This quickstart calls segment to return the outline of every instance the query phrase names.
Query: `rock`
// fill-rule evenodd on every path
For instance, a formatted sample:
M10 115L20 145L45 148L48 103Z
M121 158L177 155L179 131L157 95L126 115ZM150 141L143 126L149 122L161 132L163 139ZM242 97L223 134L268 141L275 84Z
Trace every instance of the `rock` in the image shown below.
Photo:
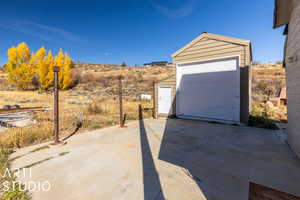
M267 101L266 106L267 108L274 109L274 105L271 101Z
M5 110L10 110L11 108L11 106L9 105L4 105L3 108Z
M19 105L15 105L11 106L11 109L20 109L22 107Z

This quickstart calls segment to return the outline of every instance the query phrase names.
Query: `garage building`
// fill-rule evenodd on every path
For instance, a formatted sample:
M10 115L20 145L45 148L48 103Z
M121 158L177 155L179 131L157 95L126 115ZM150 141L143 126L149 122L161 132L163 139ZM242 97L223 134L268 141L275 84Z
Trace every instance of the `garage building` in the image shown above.
M204 33L172 55L174 67L176 68L176 74L175 76L156 84L157 110L158 115L175 115L180 118L196 119L212 121L217 121L233 123L243 123L247 125L250 106L251 89L250 91L251 71L250 69L252 57L250 41L227 37L208 33Z

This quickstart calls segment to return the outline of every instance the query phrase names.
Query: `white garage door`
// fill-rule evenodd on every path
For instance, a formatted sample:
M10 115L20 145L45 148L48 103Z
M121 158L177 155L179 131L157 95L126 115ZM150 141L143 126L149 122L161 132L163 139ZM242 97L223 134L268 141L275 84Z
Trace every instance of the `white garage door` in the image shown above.
M239 57L203 62L177 65L177 93L176 112L179 117L194 118L212 119L224 121L231 121L240 122L240 93Z

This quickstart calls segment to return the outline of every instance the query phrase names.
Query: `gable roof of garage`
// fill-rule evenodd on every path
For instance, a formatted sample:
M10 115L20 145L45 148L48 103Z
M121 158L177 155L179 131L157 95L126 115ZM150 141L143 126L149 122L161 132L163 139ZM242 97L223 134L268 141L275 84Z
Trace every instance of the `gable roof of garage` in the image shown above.
M203 38L207 38L217 40L231 43L246 46L250 46L251 49L251 42L248 40L239 39L230 37L224 36L219 35L210 33L202 33L202 34L192 41L185 46L174 53L173 52L172 57L174 57L176 56L188 48L192 46L196 43L203 39Z

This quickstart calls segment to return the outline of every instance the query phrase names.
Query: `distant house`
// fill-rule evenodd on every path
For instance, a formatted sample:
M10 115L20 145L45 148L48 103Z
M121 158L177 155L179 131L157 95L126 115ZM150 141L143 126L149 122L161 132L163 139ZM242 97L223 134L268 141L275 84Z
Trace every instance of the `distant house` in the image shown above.
M287 105L286 89L286 87L285 87L283 88L282 88L277 92L276 97L270 98L269 101L271 101L273 104L274 105L276 106Z
M157 62L146 63L143 65L147 67L152 66L167 66L168 64L168 62L166 61L155 61Z
M285 44L284 53L284 65L286 68L287 96L288 116L288 141L291 147L300 159L300 124L299 122L300 116L300 54L300 13L300 0L275 0L274 21L274 28L285 26L284 34L287 35Z

